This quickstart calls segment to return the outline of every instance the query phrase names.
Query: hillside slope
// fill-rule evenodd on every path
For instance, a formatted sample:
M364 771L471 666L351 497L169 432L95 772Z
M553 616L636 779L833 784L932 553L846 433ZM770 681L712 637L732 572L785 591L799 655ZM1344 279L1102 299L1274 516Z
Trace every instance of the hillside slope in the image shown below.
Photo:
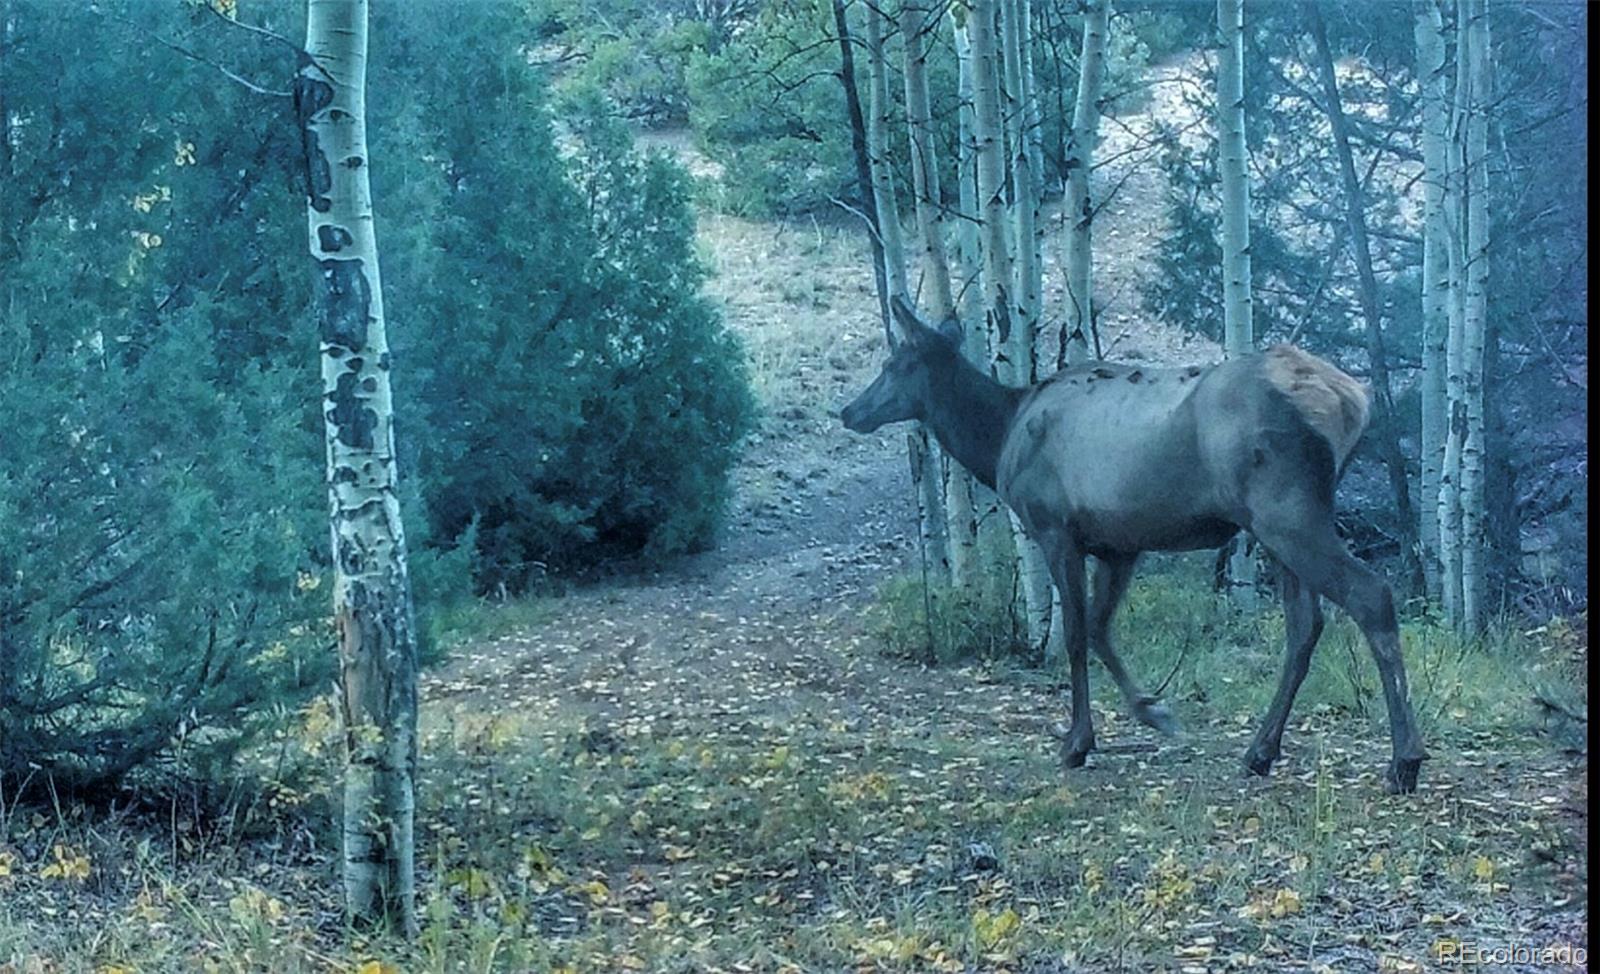
M864 436L850 434L836 421L837 410L874 377L886 350L873 283L867 236L852 216L770 223L703 211L698 226L699 249L712 277L707 289L744 345L761 412L760 422L732 475L735 487L729 518L716 548L652 574L608 578L557 601L548 625L465 654L434 679L438 687L494 686L508 670L526 675L517 685L544 688L551 706L571 706L567 691L623 664L640 684L689 692L697 687L722 700L742 679L792 664L794 633L823 620L860 638L860 613L887 577L916 567L915 507L901 426ZM1141 114L1108 123L1103 154L1110 161L1095 173L1097 199L1112 195L1097 219L1097 290L1102 300L1101 340L1108 357L1173 364L1209 363L1222 357L1217 344L1164 323L1147 321L1137 310L1138 279L1149 265L1163 222L1165 185L1150 159L1153 115ZM1046 289L1039 355L1053 361L1064 294L1061 215L1052 207L1041 222ZM717 168L695 152L684 132L641 135L640 145L672 152L701 180L716 180ZM1180 112L1183 106L1164 85L1155 85L1147 111ZM831 660L830 669L879 666L870 653L866 659ZM633 647L612 658L606 646Z

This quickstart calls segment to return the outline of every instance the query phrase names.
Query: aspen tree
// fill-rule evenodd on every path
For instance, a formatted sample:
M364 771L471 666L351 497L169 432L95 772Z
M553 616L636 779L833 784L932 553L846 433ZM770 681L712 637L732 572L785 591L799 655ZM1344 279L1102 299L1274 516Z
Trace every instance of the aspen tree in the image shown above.
M1445 448L1447 412L1446 389L1446 354L1449 314L1448 232L1445 223L1445 176L1447 147L1448 83L1442 17L1436 0L1416 0L1414 33L1421 97L1424 176L1424 249L1421 284L1423 316L1421 402L1421 501L1419 505L1419 530L1426 592L1430 598L1438 599L1442 593L1438 503Z
M928 302L934 321L940 322L957 315L945 242L945 220L926 66L928 35L936 29L940 19L920 0L905 0L900 8L899 21L904 52L903 75L916 214L928 284ZM958 587L966 584L976 557L976 522L972 494L973 480L966 470L946 459L939 465L942 478L950 581Z
M1463 390L1466 427L1461 451L1461 625L1468 634L1481 633L1486 623L1486 582L1485 425L1484 378L1489 260L1488 173L1487 117L1491 98L1489 31L1486 0L1466 0L1464 28L1468 41L1469 57L1467 69L1470 95L1465 137L1466 218L1463 313Z
M347 912L361 926L388 925L412 936L416 933L414 823L417 752L416 646L405 543L398 492L390 368L369 178L365 92L368 39L367 0L308 0L305 50L294 85L294 100L304 151L309 247L314 273L314 317L320 336L334 582L333 591L345 750L341 863Z
M888 133L892 126L892 105L888 91L888 68L884 37L884 15L878 6L867 6L867 38L869 80L868 151L872 171L876 222L884 253L887 294L910 297L906 279L903 240L899 220L893 173L887 157ZM918 501L920 538L932 577L940 582L949 580L949 558L939 458L925 427L919 423L907 435L908 458Z
M1066 154L1066 172L1064 257L1066 292L1061 359L1066 364L1075 364L1090 359L1089 339L1092 334L1092 202L1090 196L1090 175L1097 138L1100 92L1103 83L1108 24L1111 0L1089 0L1084 9L1084 29L1080 55L1078 88Z
M1459 0L1456 6L1456 68L1446 155L1444 210L1447 238L1448 289L1446 359L1446 436L1438 499L1442 600L1446 620L1458 628L1462 623L1462 458L1467 430L1465 357L1467 194L1464 148L1466 121L1470 108L1470 39L1466 28L1466 0Z
M1219 165L1222 201L1221 221L1224 297L1224 349L1228 358L1244 354L1254 349L1249 224L1249 191L1243 97L1243 53L1244 41L1243 0L1217 0L1220 47L1217 82L1217 106L1220 147ZM1228 574L1233 583L1232 594L1240 605L1252 608L1255 602L1252 580L1254 565L1247 552L1247 540L1240 536L1230 560Z

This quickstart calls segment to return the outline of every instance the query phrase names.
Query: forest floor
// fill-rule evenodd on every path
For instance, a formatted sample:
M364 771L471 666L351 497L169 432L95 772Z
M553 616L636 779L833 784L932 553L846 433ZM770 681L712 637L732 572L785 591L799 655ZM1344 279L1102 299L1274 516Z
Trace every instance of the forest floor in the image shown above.
M919 570L902 430L853 437L833 416L873 374L884 348L861 231L845 221L772 224L706 214L699 230L714 295L744 340L764 417L738 470L727 531L715 549L658 570L624 569L546 601L506 608L510 632L465 643L424 680L419 825L424 934L414 949L346 937L325 829L323 798L286 783L261 806L219 822L176 801L160 812L33 811L10 817L0 795L0 972L271 971L809 972L1400 971L1451 969L1464 951L1587 945L1586 755L1532 701L1544 684L1580 680L1588 646L1582 625L1501 634L1486 647L1462 648L1420 622L1406 627L1414 697L1431 753L1415 796L1387 796L1381 781L1389 747L1372 666L1348 624L1331 623L1272 776L1246 778L1239 761L1275 684L1283 624L1275 611L1247 618L1212 595L1195 560L1160 563L1136 585L1118 628L1130 665L1152 685L1162 673L1184 733L1161 739L1127 718L1103 674L1093 669L1098 750L1083 770L1062 771L1046 726L1066 713L1057 676L995 659L929 669L885 651L884 582ZM1219 358L1215 345L1139 318L1132 295L1159 226L1161 187L1147 166L1131 173L1102 216L1104 335L1111 356L1186 364ZM281 744L307 762L329 761L326 708ZM1525 972L1584 968L1510 959L1481 969ZM1045 274L1059 282L1052 230Z

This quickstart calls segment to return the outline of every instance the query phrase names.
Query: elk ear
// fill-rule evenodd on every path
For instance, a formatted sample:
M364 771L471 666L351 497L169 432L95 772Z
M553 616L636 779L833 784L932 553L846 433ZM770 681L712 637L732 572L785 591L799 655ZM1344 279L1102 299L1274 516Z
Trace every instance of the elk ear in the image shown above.
M891 300L891 307L894 319L899 326L899 331L904 338L914 345L920 344L934 334L934 330L927 324L903 295L895 294Z
M930 325L902 295L895 295L891 302L892 310L905 338L914 345L927 346L940 343L959 349L963 336L963 330L958 318L953 316L947 319L936 328Z
M964 336L964 331L960 319L952 315L941 323L938 330L939 336L953 348L960 349Z

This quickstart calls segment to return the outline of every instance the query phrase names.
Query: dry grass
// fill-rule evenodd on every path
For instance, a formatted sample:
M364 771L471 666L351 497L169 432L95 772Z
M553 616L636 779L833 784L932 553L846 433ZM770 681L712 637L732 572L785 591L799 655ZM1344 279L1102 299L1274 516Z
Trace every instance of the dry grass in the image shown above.
M708 293L721 305L728 325L743 339L759 401L768 415L783 418L813 417L835 408L855 384L868 379L884 346L870 264L863 236L854 226L819 221L764 223L726 215L702 215L698 235L703 259L713 274Z
M1094 704L1102 749L1084 770L1063 774L1041 722L1060 707L1056 688L1034 672L987 664L923 674L902 665L874 671L874 646L847 617L810 633L803 667L715 685L694 668L707 647L688 650L680 683L596 652L566 656L557 619L522 649L555 669L516 691L520 706L489 706L475 695L429 696L421 784L424 932L416 947L362 939L341 927L325 807L302 787L325 788L330 724L313 712L284 743L308 776L224 817L206 817L184 801L125 814L70 806L11 809L0 835L0 970L41 974L191 971L767 972L1355 971L1433 970L1441 944L1586 944L1586 765L1554 749L1526 695L1507 693L1535 671L1573 679L1582 630L1504 633L1500 644L1473 648L1412 628L1406 643L1431 753L1417 796L1385 796L1379 776L1387 748L1369 662L1347 669L1349 633L1333 626L1297 708L1284 760L1269 780L1243 778L1237 764L1274 679L1276 620L1244 620L1186 579L1162 577L1138 585L1122 632L1131 664L1148 673L1181 663L1171 694L1189 734L1159 741L1129 720L1103 679ZM806 708L776 706L789 693L804 693Z

